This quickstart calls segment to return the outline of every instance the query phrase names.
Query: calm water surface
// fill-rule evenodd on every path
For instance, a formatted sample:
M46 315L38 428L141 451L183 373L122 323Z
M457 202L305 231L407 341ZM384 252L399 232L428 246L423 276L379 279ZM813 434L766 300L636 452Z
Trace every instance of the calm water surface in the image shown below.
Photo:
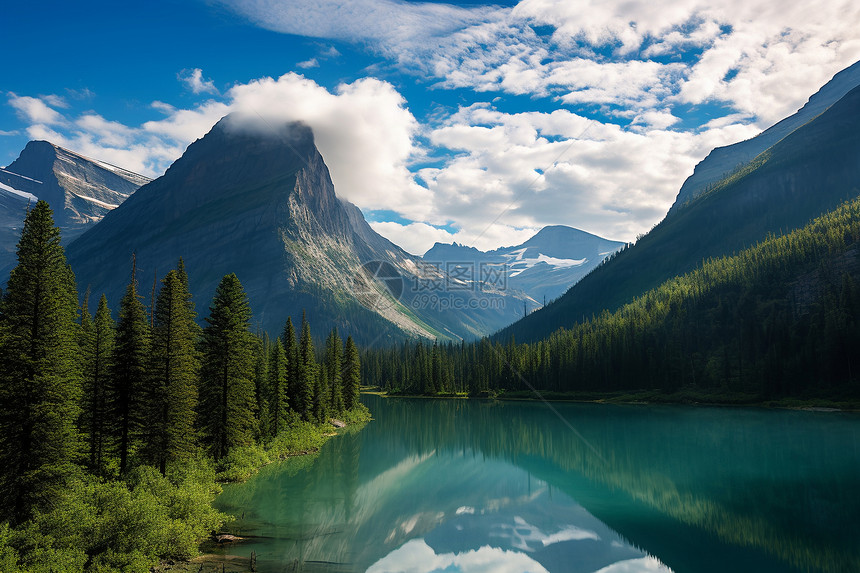
M860 416L853 414L719 408L553 404L564 421L541 403L390 399L363 396L375 419L362 430L330 440L317 456L306 456L269 466L245 484L228 486L216 502L220 509L240 516L237 529L254 540L226 551L246 557L255 550L261 573L286 571L461 572L566 572L576 573L800 571L860 572Z

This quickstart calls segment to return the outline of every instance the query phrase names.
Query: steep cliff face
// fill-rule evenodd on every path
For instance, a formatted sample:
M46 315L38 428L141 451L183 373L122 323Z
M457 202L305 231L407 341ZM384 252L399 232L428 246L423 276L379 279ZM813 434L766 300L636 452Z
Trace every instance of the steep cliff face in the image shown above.
M15 263L15 250L28 204L33 204L40 199L47 200L54 212L55 221L61 230L63 243L67 244L101 219L108 212L120 204L142 185L148 182L148 178L108 164L86 158L78 154L45 141L30 141L16 161L0 171L0 278L3 282Z
M734 171L741 168L758 155L825 111L860 84L860 61L837 74L815 94L811 96L806 104L796 113L784 119L753 138L731 145L713 149L705 159L695 166L694 173L683 183L675 202L669 211L673 213L703 193L715 184Z
M73 152L45 141L30 141L17 160L0 172L0 182L19 191L31 194L48 202L54 211L55 220L63 232L64 241L69 242L120 204L142 185L149 182L148 178L109 164L89 159Z
M163 176L140 189L119 208L69 246L68 255L82 290L90 286L93 293L105 292L114 308L130 278L132 252L136 254L139 289L148 295L155 278L162 276L183 256L201 316L223 274L236 273L248 293L258 328L278 335L288 315L297 320L306 309L318 334L325 334L333 325L354 335L367 344L387 342L407 336L430 338L469 338L492 331L512 321L519 304L503 305L499 294L493 304L476 304L474 292L455 293L456 304L445 303L441 309L423 301L420 283L439 271L423 269L420 261L372 231L357 208L337 197L326 164L315 146L311 130L299 122L266 129L250 129L238 118L228 115L205 136L191 145Z

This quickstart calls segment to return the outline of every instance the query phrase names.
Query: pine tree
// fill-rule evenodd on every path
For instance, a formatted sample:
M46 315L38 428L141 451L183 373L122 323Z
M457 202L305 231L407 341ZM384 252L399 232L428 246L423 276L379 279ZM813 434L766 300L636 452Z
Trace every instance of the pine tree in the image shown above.
M136 267L133 263L132 278L120 303L119 318L117 323L112 362L109 398L112 424L111 433L120 457L120 473L126 472L129 455L139 443L146 412L145 391L147 380L147 366L150 338L149 325L142 299L137 290Z
M301 329L301 335L298 347L296 375L296 389L294 393L296 404L295 410L306 420L311 420L313 416L313 409L314 389L317 384L317 375L314 348L310 332L310 326L303 311Z
M271 437L275 437L287 427L290 411L288 399L287 376L287 359L282 342L278 338L271 347L268 363L267 393L268 417L268 428Z
M347 410L350 410L359 404L361 373L361 365L358 350L350 335L348 337L345 345L343 367L343 393L344 405Z
M256 403L253 376L254 371L252 335L249 330L251 312L247 296L235 274L224 276L216 290L206 326L203 330L199 414L205 444L216 460L223 458L233 447L253 444L255 432L255 415Z
M59 230L54 224L51 209L45 201L39 201L26 217L17 250L18 265L11 272L0 308L0 327L3 343L0 347L0 492L0 518L19 523L36 511L50 508L61 494L74 470L73 461L80 441L74 423L77 418L80 395L80 378L76 320L78 305L74 276L66 261Z
M330 399L329 408L332 415L340 415L344 409L342 381L342 342L335 327L332 331L326 341L325 358L325 368L327 372L327 379L330 395Z
M268 399L269 393L269 383L268 378L269 360L273 345L269 340L268 333L264 333L262 338L257 336L253 337L254 343L254 381L257 412L258 440L266 440L271 437L270 419Z
M195 423L195 411L197 403L197 381L198 359L195 347L195 334L197 330L187 287L187 281L183 280L177 270L171 270L164 278L155 304L150 354L146 430L147 439L146 456L164 475L168 463L186 459L193 454L196 446Z
M290 317L288 317L285 326L282 341L287 361L287 368L286 372L289 401L289 405L294 412L302 413L303 396L300 392L299 379L299 349L295 329Z
M319 368L316 374L313 395L313 420L318 423L324 423L329 417L329 399L327 373L326 368Z
M111 360L114 347L114 333L115 325L108 308L106 296L102 294L94 319L90 319L88 305L84 303L81 323L80 352L82 362L83 386L82 410L79 425L86 436L89 468L97 474L103 473L108 444L109 409L108 392L110 385Z

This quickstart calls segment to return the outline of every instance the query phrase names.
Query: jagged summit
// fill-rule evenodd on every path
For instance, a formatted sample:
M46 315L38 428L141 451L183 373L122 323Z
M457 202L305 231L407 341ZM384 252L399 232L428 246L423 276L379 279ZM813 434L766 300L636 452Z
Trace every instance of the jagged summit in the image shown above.
M46 141L30 141L15 161L0 171L0 256L0 274L5 275L14 263L15 247L28 203L41 199L46 200L54 212L55 221L61 229L63 242L68 243L103 218L105 214L123 202L142 185L148 182L148 178L119 167L87 157Z
M105 292L114 307L128 284L132 253L136 253L138 280L148 286L140 288L148 293L152 281L174 267L180 256L184 258L192 289L202 316L221 277L235 272L248 292L258 327L276 335L289 315L298 318L306 309L321 336L334 326L360 337L369 344L408 337L455 338L482 335L511 321L520 304L480 307L462 300L456 308L475 309L463 312L422 307L413 300L421 293L406 286L417 282L415 275L422 272L421 258L413 257L372 230L357 207L337 197L327 166L315 145L311 128L298 122L267 125L230 115L219 121L204 137L194 142L163 176L140 188L132 197L68 247L68 256L82 290L89 285L94 293ZM366 262L381 262L403 279L402 299L369 306L356 292L356 281ZM469 292L456 295L462 298L472 296Z

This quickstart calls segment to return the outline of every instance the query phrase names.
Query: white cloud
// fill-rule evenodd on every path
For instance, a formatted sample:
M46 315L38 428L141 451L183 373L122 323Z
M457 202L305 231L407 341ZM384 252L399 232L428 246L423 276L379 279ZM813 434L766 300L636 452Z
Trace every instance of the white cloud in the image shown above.
M46 103L43 99L26 96L18 96L10 91L9 96L9 103L17 112L20 118L31 123L50 125L60 125L66 122L61 114Z
M319 67L319 63L317 58L311 58L311 59L297 63L296 66L303 69L307 69Z
M463 573L547 573L546 569L528 556L521 553L485 546L462 553L451 553L437 554L422 538L409 541L399 548L393 551L369 567L366 573L427 573L445 570Z
M182 70L176 77L185 84L187 88L191 90L194 94L209 93L207 94L219 95L219 90L215 87L213 79L203 79L202 69L198 68Z

